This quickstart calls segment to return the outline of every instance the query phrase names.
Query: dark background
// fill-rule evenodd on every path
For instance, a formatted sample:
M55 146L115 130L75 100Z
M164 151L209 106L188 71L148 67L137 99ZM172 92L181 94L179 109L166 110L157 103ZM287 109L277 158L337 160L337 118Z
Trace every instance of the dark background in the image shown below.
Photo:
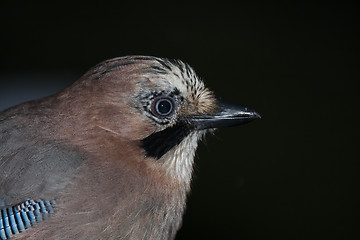
M219 130L199 147L196 163L196 173L182 229L178 233L177 240L184 239L360 239L359 148L359 98L358 94L359 68L359 8L353 3L338 2L286 3L243 1L235 5L217 4L196 5L184 2L156 4L130 4L119 1L114 3L104 2L60 4L54 3L39 4L32 1L3 1L1 5L0 34L0 108L3 109L14 104L54 93L71 83L100 61L113 57L139 54L180 59L189 63L217 95L229 100L253 107L264 117L246 126Z

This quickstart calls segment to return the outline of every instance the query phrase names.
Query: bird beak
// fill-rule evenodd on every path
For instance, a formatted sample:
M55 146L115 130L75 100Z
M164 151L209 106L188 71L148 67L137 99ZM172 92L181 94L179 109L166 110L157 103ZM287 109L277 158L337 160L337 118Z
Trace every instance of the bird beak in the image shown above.
M256 119L261 117L257 112L247 107L242 106L224 102L217 99L218 110L212 114L208 115L199 115L191 116L191 121L194 125L194 127L198 130L213 128L226 127L241 125L252 121Z

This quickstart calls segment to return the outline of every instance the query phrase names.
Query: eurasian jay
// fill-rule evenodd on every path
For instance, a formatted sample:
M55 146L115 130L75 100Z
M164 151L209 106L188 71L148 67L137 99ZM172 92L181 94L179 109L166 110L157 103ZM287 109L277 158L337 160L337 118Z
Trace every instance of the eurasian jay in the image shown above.
M76 82L56 95L18 105L0 113L0 232L0 239L92 239L142 239L146 240L173 239L181 224L192 175L194 156L198 142L208 130L226 126L240 125L260 117L255 111L245 107L227 104L216 99L213 93L206 88L190 66L180 61L144 56L127 56L104 61L91 69Z

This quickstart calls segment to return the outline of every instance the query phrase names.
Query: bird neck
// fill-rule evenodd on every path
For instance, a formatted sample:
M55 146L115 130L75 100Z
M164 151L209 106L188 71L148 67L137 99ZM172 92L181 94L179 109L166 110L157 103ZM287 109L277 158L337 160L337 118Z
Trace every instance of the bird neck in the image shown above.
M198 141L202 138L206 131L198 131L191 133L186 137L176 146L170 150L162 157L158 160L167 173L181 183L185 188L187 193L190 189L190 185L192 177L194 159L196 150L198 145Z

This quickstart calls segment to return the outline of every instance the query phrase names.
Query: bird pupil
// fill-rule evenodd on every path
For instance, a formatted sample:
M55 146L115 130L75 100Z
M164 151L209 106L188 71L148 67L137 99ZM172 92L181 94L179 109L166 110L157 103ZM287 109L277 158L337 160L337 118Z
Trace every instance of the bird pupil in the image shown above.
M159 101L157 105L157 109L158 113L162 115L166 115L170 113L172 109L172 104L169 100L165 99L163 99Z

